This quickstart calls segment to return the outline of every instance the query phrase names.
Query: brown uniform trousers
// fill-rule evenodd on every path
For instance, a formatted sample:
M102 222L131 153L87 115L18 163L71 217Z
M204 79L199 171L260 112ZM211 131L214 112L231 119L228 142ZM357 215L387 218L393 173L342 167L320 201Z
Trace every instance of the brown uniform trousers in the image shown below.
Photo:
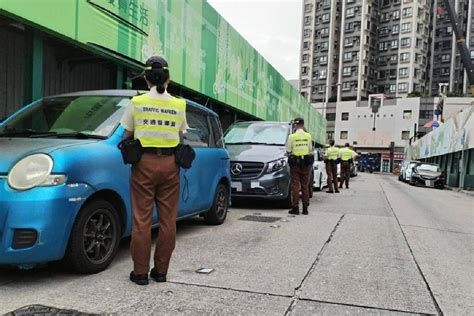
M303 205L309 206L309 190L310 170L311 166L295 166L290 168L291 176L292 198L293 207L298 207L300 198L300 191L301 189Z
M351 165L349 161L342 161L341 164L341 176L340 183L339 187L342 188L345 181L346 187L347 188L349 188L350 170Z
M144 153L139 163L132 167L131 188L131 193L133 212L131 251L134 267L134 274L144 274L149 272L150 267L151 245L151 232L153 209L153 204L156 203L159 216L159 228L154 257L155 270L159 273L165 274L167 273L172 253L175 247L176 233L176 222L179 199L179 168L175 161L174 155L166 156L159 156L155 154Z
M337 165L336 160L328 160L326 164L327 181L328 189L329 192L333 192L338 190L337 168Z

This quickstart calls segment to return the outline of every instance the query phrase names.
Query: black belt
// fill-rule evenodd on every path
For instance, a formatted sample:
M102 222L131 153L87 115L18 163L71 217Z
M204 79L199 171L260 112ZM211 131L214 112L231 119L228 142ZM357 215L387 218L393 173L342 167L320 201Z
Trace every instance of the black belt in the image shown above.
M148 147L144 147L143 150L144 153L146 153L160 155L164 155L169 156L174 154L176 149L175 147L169 148L164 148Z

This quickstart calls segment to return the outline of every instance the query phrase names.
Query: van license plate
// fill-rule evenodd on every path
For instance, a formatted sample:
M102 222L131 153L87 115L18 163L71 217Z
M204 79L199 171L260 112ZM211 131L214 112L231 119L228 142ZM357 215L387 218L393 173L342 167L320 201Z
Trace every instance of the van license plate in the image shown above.
M232 189L236 189L234 190L241 192L242 190L242 183L240 182L232 182L231 185Z
M425 183L426 186L433 187L434 185L434 181L432 180L426 180Z

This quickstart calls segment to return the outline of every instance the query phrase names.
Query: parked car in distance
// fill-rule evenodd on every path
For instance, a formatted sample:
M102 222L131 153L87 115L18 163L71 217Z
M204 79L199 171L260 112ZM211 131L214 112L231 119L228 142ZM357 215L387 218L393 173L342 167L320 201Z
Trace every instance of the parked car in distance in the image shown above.
M327 177L326 168L324 160L324 154L319 149L315 149L317 150L314 150L314 154L315 160L313 164L313 187L316 191L320 191L325 187L327 186Z
M82 273L94 273L106 269L115 256L121 238L131 234L130 165L124 165L117 145L123 138L124 130L118 123L130 98L142 92L123 90L106 90L74 93L44 98L25 107L0 124L0 223L0 263L30 268L39 263L54 261L64 258L72 269ZM194 102L187 101L187 121L190 128L183 142L192 145L197 153L191 169L181 173L180 201L178 219L200 215L210 224L220 224L225 220L230 198L229 156L223 145L222 131L217 114ZM157 224L159 210L154 212L153 225Z
M438 165L430 163L418 162L412 169L411 177L409 181L410 185L424 186L429 187L435 187L440 189L444 189L445 181L443 173Z
M418 161L412 160L406 160L402 163L399 175L399 180L405 182L409 182L411 177L413 167L418 163Z

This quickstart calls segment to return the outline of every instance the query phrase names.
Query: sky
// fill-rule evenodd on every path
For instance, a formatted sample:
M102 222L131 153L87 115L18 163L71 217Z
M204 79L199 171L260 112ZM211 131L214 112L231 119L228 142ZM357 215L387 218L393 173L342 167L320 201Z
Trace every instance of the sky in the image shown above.
M294 79L298 79L302 13L302 0L208 0L208 3L223 17L271 64L288 80Z

